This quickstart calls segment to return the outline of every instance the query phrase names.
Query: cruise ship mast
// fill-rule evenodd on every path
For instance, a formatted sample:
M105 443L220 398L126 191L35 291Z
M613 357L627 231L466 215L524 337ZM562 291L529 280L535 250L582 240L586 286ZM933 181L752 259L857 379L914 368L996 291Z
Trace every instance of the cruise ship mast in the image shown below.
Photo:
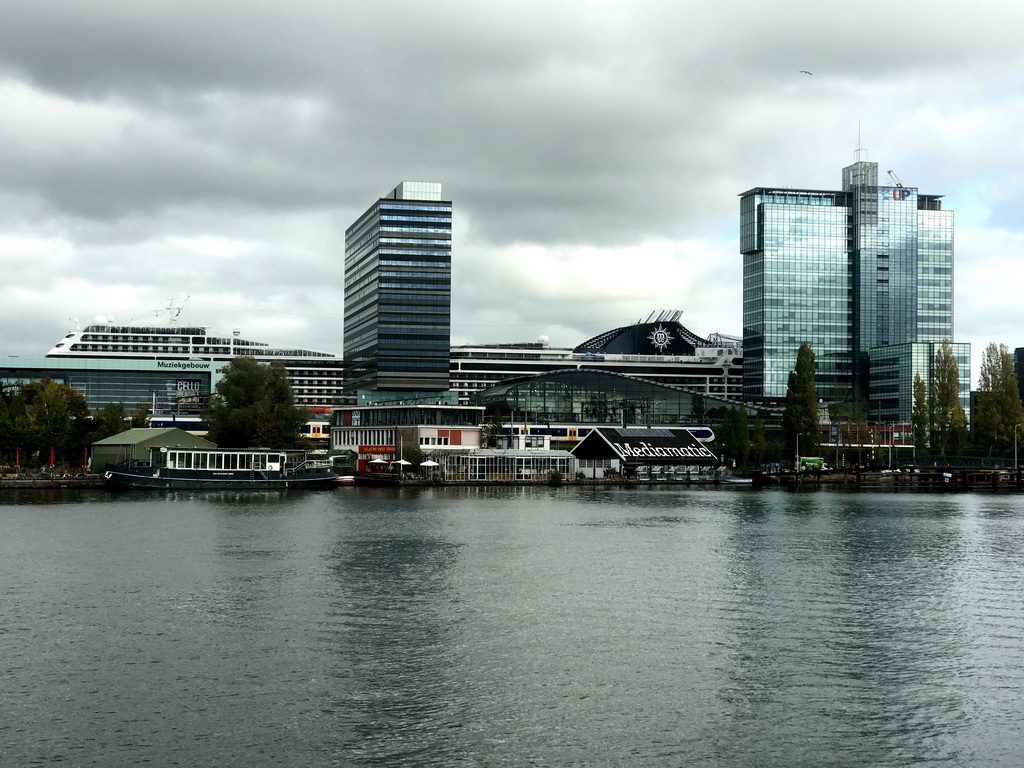
M166 327L173 327L177 326L179 318L191 295L187 295L184 301L176 303L174 298L169 298L167 308L159 310L154 310L153 313L157 319L157 324ZM97 315L94 319L94 325L114 325L114 317L110 315ZM69 318L69 322L74 325L71 330L77 332L82 331L81 323L78 318ZM127 323L128 326L150 325L150 321L140 321L132 320Z
M166 308L167 316L167 324L171 326L176 325L185 305L191 296L187 294L185 300L179 303L175 304L175 299L173 298L168 299L168 307Z

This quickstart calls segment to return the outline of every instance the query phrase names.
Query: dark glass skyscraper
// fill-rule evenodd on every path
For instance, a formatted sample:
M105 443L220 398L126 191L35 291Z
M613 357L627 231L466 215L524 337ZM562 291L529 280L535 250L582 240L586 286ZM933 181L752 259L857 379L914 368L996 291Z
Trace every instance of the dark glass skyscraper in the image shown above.
M953 338L953 213L941 209L940 196L924 194L893 179L892 185L879 185L877 163L858 161L844 169L841 191L757 187L741 194L741 251L743 256L744 398L754 401L783 399L800 344L808 342L817 356L819 396L830 401L856 392L868 399L871 416L877 420L909 420L911 381L916 372L928 382L936 345ZM963 400L966 409L970 367L969 344L952 345L960 366Z
M452 201L441 200L441 183L405 181L375 203L346 231L344 328L345 391L360 394L360 402L384 402L396 400L438 400L438 394L449 390Z

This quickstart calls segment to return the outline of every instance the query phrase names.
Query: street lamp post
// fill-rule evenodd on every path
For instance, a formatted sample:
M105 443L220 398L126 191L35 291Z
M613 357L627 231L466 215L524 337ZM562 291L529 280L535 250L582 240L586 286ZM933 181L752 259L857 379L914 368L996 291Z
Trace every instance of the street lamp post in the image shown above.
M889 450L888 465L891 470L893 466L893 452L894 430L894 426L890 425L888 430L889 446Z
M1015 424L1014 429L1014 485L1019 491L1020 485L1020 474L1018 462L1018 443L1017 432L1020 424Z

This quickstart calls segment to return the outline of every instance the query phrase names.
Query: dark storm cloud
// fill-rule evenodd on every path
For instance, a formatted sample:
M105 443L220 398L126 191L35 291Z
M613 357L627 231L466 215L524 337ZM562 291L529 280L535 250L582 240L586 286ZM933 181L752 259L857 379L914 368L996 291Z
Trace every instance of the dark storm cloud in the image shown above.
M107 109L117 135L99 156L90 153L78 167L12 169L60 207L95 216L118 215L127 207L157 206L187 199L242 199L267 207L360 196L381 177L440 176L472 202L480 229L495 238L572 241L598 228L625 243L634 227L649 229L646 197L664 197L678 187L668 167L705 120L701 102L683 89L672 94L674 70L687 67L702 81L717 65L667 61L641 43L644 30L623 6L597 5L591 16L525 3L476 15L465 5L386 3L309 6L284 13L272 4L195 6L153 3L135 7L99 3L56 10L45 4L14 4L10 23L21 31L5 55L12 68L41 90ZM565 212L583 196L588 197L590 224ZM375 181L346 185L353 177Z
M697 332L739 332L739 263L735 243L738 192L760 184L834 187L857 146L925 191L943 192L962 225L986 221L1009 232L982 242L1012 242L1022 228L1013 205L1023 166L1014 132L1022 111L1017 6L988 2L940 7L917 0L843 7L819 2L408 2L401 0L330 2L57 2L9 0L4 5L0 84L6 119L0 121L0 261L24 265L0 309L0 327L10 328L20 307L47 296L91 309L162 306L169 296L191 293L190 311L210 325L254 324L293 343L338 350L343 230L373 199L404 179L439 180L456 205L454 314L462 340L502 341L558 328L568 345L659 308L681 308ZM972 243L958 234L958 272L972 269ZM33 344L48 349L55 331L48 327Z

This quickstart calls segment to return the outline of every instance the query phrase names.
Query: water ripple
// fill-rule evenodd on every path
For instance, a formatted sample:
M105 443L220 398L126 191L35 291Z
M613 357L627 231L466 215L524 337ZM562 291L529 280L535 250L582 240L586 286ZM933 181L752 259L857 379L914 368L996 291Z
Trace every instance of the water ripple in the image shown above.
M1024 498L679 489L362 489L346 494L86 497L0 506L0 671L0 753L10 765L416 765L1015 766L1024 762Z

